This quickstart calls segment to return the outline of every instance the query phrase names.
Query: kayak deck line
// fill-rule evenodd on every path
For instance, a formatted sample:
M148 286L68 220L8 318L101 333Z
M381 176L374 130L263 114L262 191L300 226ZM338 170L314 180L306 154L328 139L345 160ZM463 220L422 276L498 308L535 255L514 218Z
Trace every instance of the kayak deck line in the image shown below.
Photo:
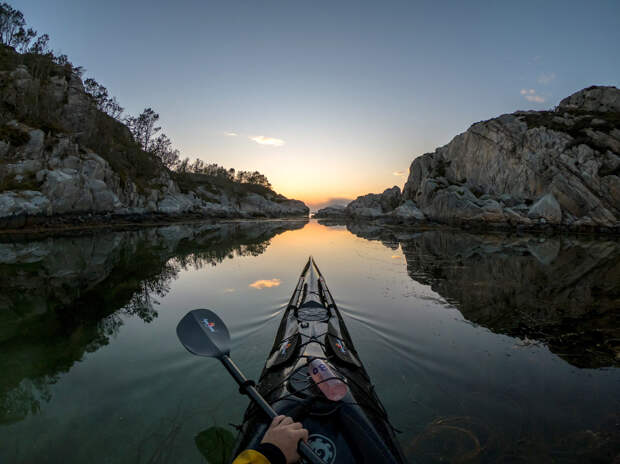
M370 463L402 463L406 461L395 434L396 430L389 422L387 414L361 361L328 286L314 259L310 256L304 267L284 313L273 344L256 387L268 403L279 414L291 416L295 420L303 423L310 434L309 444L327 464ZM235 453L258 445L270 422L262 411L251 403L247 408L235 448ZM309 367L314 360L319 360L326 372L330 372L330 377L315 381L310 374ZM329 400L323 392L335 387L334 379L347 385L346 393L341 389L336 401Z

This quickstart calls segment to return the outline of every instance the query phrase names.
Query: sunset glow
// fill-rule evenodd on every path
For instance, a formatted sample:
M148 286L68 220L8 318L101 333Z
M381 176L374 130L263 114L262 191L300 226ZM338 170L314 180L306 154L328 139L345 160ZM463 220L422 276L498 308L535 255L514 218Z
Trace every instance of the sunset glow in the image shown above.
M279 4L194 3L186 8L167 8L159 4L149 5L149 21L143 20L144 8L137 3L99 2L74 2L63 6L39 0L20 0L19 4L33 28L48 32L57 48L87 70L85 77L95 76L121 102L126 114L136 114L150 106L162 116L158 123L183 155L234 169L264 173L277 193L306 202L311 208L331 202L349 201L361 195L404 185L413 159L444 145L475 122L518 110L552 109L561 98L590 85L619 85L618 39L618 2L603 2L593 9L580 2L563 2L557 6L525 5L513 2L495 2L492 7L459 2L395 2L388 9L380 2L361 2L352 14L351 6L337 2L324 9L310 3L286 2ZM182 34L153 34L182 23ZM120 28L140 41L132 41L122 34L100 35ZM77 41L75 25L85 25ZM550 10L548 14L531 14L532 9ZM93 30L84 18L97 18ZM442 33L437 34L437 24L442 24Z

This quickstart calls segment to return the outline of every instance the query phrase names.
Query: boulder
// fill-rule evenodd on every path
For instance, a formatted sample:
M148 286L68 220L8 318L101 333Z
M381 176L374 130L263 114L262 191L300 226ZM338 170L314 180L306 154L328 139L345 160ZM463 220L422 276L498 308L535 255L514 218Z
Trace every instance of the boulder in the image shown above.
M16 192L11 191L0 193L0 217L47 215L51 214L51 206L48 198L37 191L22 191Z
M389 213L395 209L401 202L401 192L398 186L386 189L382 194L368 194L357 198L346 206L345 213L347 216L354 217L377 218Z
M335 205L333 206L329 206L318 210L313 216L315 218L324 218L341 217L345 217L345 206L339 205Z
M562 214L562 209L552 193L550 193L540 198L537 202L533 204L528 213L528 217L531 219L538 219L543 218L547 222L551 224L558 224L561 222Z
M620 112L620 89L612 86L593 86L577 92L562 100L558 106L558 111L567 110L575 110L601 112Z
M473 220L482 215L483 211L471 198L456 190L442 189L437 192L431 199L425 201L421 208L425 216L435 221L449 223Z
M425 217L424 213L420 210L414 202L410 200L407 200L401 205L392 211L391 214L392 216L401 220L405 222L416 221L424 221Z

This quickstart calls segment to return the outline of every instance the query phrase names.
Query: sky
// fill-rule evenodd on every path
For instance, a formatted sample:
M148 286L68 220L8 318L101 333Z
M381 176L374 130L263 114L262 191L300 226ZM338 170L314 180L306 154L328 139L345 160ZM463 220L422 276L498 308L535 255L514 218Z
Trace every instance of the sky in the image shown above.
M315 207L404 184L412 159L445 144L475 122L518 110L552 109L563 97L590 85L620 85L620 1L403 1L220 1L17 0L9 3L23 12L30 26L50 35L50 48L66 55L115 95L128 114L138 114L147 106L160 113L163 129L183 155L241 170L257 170L268 176L276 191Z

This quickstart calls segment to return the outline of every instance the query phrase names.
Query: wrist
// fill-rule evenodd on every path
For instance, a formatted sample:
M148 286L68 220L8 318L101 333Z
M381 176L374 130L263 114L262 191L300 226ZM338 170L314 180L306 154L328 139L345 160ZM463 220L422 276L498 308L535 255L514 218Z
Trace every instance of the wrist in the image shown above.
M254 449L264 455L271 464L287 464L286 458L283 452L279 447L272 443L267 442L263 442Z

